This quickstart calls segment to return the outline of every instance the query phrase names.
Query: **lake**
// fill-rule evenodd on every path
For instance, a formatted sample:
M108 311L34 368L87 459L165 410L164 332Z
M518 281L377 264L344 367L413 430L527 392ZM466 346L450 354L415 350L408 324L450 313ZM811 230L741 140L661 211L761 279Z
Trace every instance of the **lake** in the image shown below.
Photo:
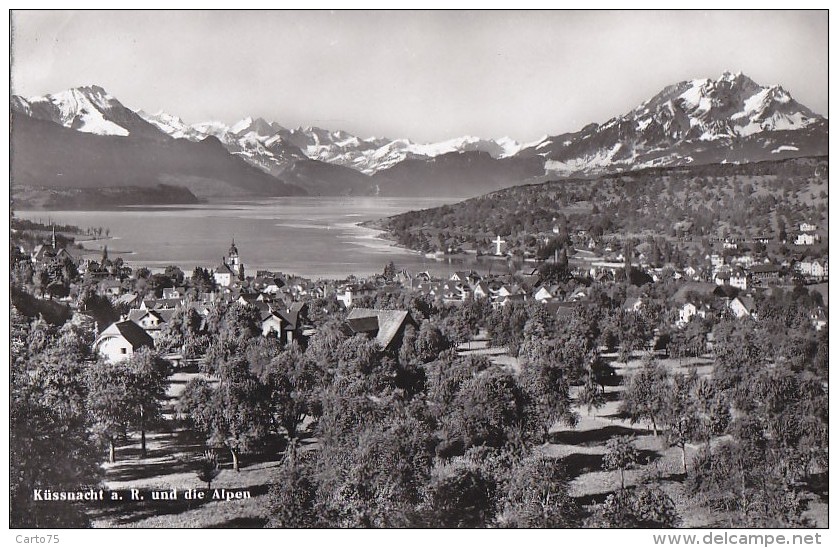
M233 237L248 274L254 274L257 269L273 270L315 278L342 278L351 274L362 276L380 272L392 260L398 268L416 272L424 270L444 276L464 266L463 258L440 261L395 246L389 241L378 238L378 231L356 226L362 222L381 218L411 210L430 208L456 201L457 199L357 197L293 197L182 206L128 207L110 211L15 211L20 218L76 225L83 229L101 227L110 229L110 238L84 243L85 247L97 251L107 244L111 257L120 256L132 267L144 266L157 270L174 263L188 273L196 266L215 268L227 253Z

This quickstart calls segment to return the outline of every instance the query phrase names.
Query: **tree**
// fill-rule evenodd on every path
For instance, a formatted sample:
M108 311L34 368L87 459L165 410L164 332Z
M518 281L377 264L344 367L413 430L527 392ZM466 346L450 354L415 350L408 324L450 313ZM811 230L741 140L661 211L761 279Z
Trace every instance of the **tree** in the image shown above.
M680 520L673 501L664 491L657 487L644 485L630 489L623 489L608 496L604 504L599 508L598 525L617 528L666 528L676 526Z
M215 283L214 278L206 268L196 267L193 271L190 281L190 285L199 293L204 293L212 291L215 287Z
M141 455L144 459L147 455L146 444L146 428L162 418L162 400L166 394L169 363L147 349L143 348L134 353L125 363L127 388L126 400L125 405L134 410L130 422L134 426L141 432Z
M554 353L545 339L536 339L533 346L529 346L529 358L523 361L521 371L518 378L518 382L526 395L526 411L527 429L529 433L543 438L558 420L570 425L575 425L578 419L571 406L569 370L557 361Z
M578 393L577 398L579 403L585 406L589 415L593 409L598 409L605 405L606 401L603 393L595 383L592 376L588 376Z
M416 328L412 325L408 324L405 328L402 340L402 345L399 351L399 363L402 367L413 365L419 362L418 353L416 352L417 332Z
M129 381L129 371L123 362L100 361L88 368L88 401L87 405L93 425L92 430L95 436L108 447L108 460L111 464L116 462L115 450L117 441L126 437L129 424L136 413L136 409L131 404Z
M489 476L475 465L460 460L449 465L443 465L435 469L426 490L425 503L430 519L430 526L447 528L474 528L487 526L494 513L494 502L496 486Z
M265 386L249 375L242 374L221 380L216 388L210 387L208 383L201 379L192 379L185 388L178 403L178 411L187 417L193 427L207 437L207 442L210 447L226 447L231 454L234 471L239 471L241 454L250 451L259 445L268 434L271 417L269 402L269 394Z
M479 375L466 378L460 386L450 411L442 417L444 434L450 439L457 438L461 440L464 449L475 446L501 447L507 444L520 446L527 431L525 427L527 396L512 374L497 367L493 367Z
M320 412L318 389L322 386L324 373L317 365L306 357L295 342L287 349L271 361L262 378L270 393L271 410L279 425L284 429L290 443L294 444L298 434L298 428L306 415L319 416Z
M741 527L766 528L799 527L808 524L802 516L805 506L803 499L791 480L783 474L757 425L752 422L739 424L734 430L733 440L722 442L711 450L706 449L699 454L684 483L684 491L698 502L719 512L731 526Z
M267 526L275 528L309 528L321 526L321 522L317 506L317 496L318 492L316 480L313 478L312 463L288 460L283 464L276 481L271 487L269 493L269 500L270 518Z
M383 271L383 275L385 279L389 282L393 281L397 274L395 265L391 260L385 267Z
M173 352L181 354L184 359L194 358L205 353L209 343L208 339L201 330L202 318L198 312L190 306L177 307L175 312L163 326L155 341L155 348L164 353Z
M695 392L698 382L697 374L694 369L689 376L679 372L672 377L670 390L667 397L663 414L663 419L667 426L667 440L670 446L676 446L681 449L684 474L687 474L687 466L686 445L691 442L697 441L702 435L700 414Z
M623 393L623 400L620 406L620 412L628 415L632 424L642 420L648 420L653 427L654 435L658 435L658 423L661 419L665 411L666 401L669 386L668 379L668 371L654 359L645 360L640 370L635 373Z
M430 320L425 320L420 327L415 343L415 349L416 355L420 363L428 363L438 358L440 353L451 346L450 342L435 323Z
M50 489L57 492L82 490L97 486L101 478L96 448L91 442L86 414L83 406L86 388L80 370L53 383L54 375L37 375L36 379L26 368L26 363L19 362L10 370L9 399L9 484L10 526L14 528L76 528L89 526L89 518L78 504L73 502L53 501L45 504L32 499L35 489ZM70 402L80 399L82 406Z
M333 516L332 521L337 526L388 527L407 527L418 523L417 507L423 500L422 488L429 482L433 454L434 439L419 405L417 409L398 408L380 421L372 418L351 429L350 435L339 438L331 437L318 456L318 482L320 503ZM386 408L398 403L392 400Z
M172 265L168 265L165 269L163 274L172 281L173 286L178 286L183 284L185 277L184 273L179 267Z
M633 439L627 436L620 436L609 439L606 445L606 452L603 458L603 468L607 470L620 470L621 489L625 490L625 470L632 467L637 463L639 455L634 445Z
M584 377L584 382L577 396L579 402L587 407L588 413L593 409L598 409L606 404L605 392L605 385L609 382L616 376L614 368L596 354L594 357L587 362Z
M568 494L568 479L562 466L554 459L537 454L533 454L518 462L510 471L511 478L507 486L503 499L504 509L502 519L503 524L511 527L528 528L554 528L578 526L581 513L576 503Z

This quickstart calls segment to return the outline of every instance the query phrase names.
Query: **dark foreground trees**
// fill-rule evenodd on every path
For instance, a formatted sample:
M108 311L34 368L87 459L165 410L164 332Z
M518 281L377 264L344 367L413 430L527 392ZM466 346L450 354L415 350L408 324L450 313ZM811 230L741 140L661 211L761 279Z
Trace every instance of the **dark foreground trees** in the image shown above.
M567 494L567 475L556 460L539 455L538 446L544 442L545 424L571 416L566 384L558 367L544 371L534 366L529 381L490 363L485 358L459 357L452 350L437 354L437 359L420 366L424 382L405 389L398 380L399 364L370 340L335 337L332 343L322 340L301 357L330 356L335 361L323 363L320 389L308 392L317 395L321 412L313 426L317 447L287 453L280 480L271 489L272 512L271 525L289 527L527 527L572 526L581 522L581 512Z

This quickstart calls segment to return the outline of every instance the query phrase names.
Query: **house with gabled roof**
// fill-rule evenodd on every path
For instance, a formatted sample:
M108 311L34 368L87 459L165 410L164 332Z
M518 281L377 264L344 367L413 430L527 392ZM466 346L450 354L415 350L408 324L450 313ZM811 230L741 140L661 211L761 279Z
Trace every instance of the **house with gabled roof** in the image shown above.
M223 260L213 271L213 277L217 286L228 288L232 286L237 278L238 274Z
M134 293L127 293L122 295L117 298L115 304L119 306L119 305L123 305L130 306L136 303L138 298L138 294Z
M153 308L158 310L163 309L174 309L184 304L185 299L181 297L182 298L171 298L167 299L165 298L156 300Z
M261 318L261 330L263 336L267 337L273 333L277 338L281 338L283 334L283 321L281 317L277 312L270 310L262 313Z
M756 313L755 304L753 298L746 296L737 296L729 302L728 307L732 314L739 319L750 317L756 319Z
M102 294L113 297L117 297L123 293L123 289L121 281L109 277L100 281L97 286L98 291Z
M464 271L457 271L451 275L450 280L458 283L465 284L469 284L469 273Z
M165 324L169 322L175 313L175 309L131 309L123 318L131 321L135 323L151 336L156 339L159 335Z
M185 297L186 292L185 288L181 287L173 287L171 288L164 288L162 291L162 297L164 300L173 299L181 300Z
M729 284L733 287L738 288L742 290L746 290L748 286L748 275L746 271L741 267L737 265L732 268L730 275Z
M397 352L401 346L405 328L409 325L419 327L408 311L400 310L386 310L362 308L353 308L346 317L345 326L349 334L364 334L375 339L384 350Z
M506 295L497 297L493 304L493 308L497 309L501 307L505 307L514 303L521 303L526 301L526 294L522 293L513 293Z
M488 286L483 280L474 285L473 290L473 295L475 299L486 298L491 298L491 292Z
M133 353L143 347L154 348L154 339L136 323L126 319L112 324L100 333L93 345L94 352L113 362L121 361L130 358Z

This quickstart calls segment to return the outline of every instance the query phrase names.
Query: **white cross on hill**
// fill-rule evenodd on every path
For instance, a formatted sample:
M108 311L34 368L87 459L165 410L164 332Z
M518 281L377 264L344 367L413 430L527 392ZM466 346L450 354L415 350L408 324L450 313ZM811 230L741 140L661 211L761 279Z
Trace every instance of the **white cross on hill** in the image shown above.
M507 242L503 241L499 235L498 235L495 241L494 242L496 245L496 255L500 256L501 254L502 256L501 249L501 245Z

